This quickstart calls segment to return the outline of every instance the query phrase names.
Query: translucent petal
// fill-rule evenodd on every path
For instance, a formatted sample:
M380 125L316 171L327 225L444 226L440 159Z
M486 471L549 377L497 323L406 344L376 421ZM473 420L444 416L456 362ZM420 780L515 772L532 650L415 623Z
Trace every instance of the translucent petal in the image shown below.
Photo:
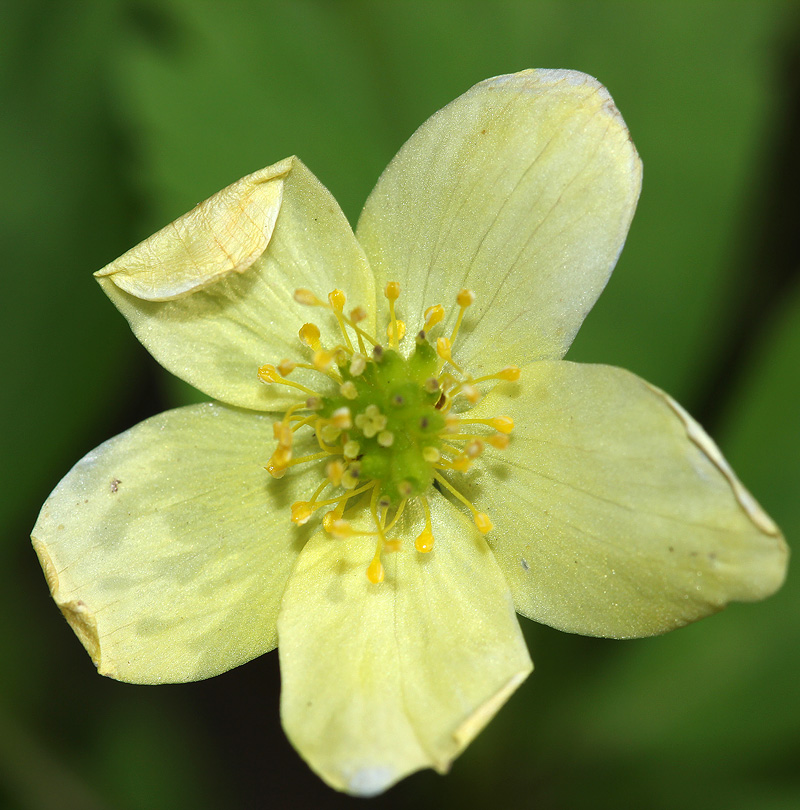
M424 308L436 303L450 305L461 287L473 289L478 296L459 340L459 358L476 372L506 363L561 358L609 277L624 242L640 191L641 164L622 119L606 89L590 76L572 71L533 70L483 81L430 118L406 143L376 184L358 223L357 234L373 267L380 291L387 280L398 280L402 289L398 313L414 330ZM503 352L493 339L503 330Z
M282 410L295 398L284 386L263 384L257 377L258 367L269 362L276 363L286 357L297 359L307 350L298 339L298 329L312 319L320 327L323 343L331 347L342 341L332 314L296 303L293 298L295 288L309 288L325 301L328 292L341 287L354 307L374 300L374 284L369 267L347 221L333 197L297 158L290 158L264 172L289 165L281 179L282 193L269 213L277 216L269 243L246 268L231 272L224 251L214 257L219 265L203 267L202 282L173 300L146 300L131 294L128 274L106 272L120 263L128 267L127 254L100 272L99 283L127 319L137 337L164 367L217 400L257 410ZM198 242L205 246L217 230L241 219L239 198L227 189L204 203L203 216L188 216L177 221L182 239L192 245ZM175 226L170 226L134 249L138 265L147 265L145 258L163 249L168 258L176 254ZM191 264L184 255L178 263L160 257L161 265L151 267L152 287L171 289L170 272L177 263L179 280L187 276L186 266ZM372 307L364 327L374 329Z
M403 548L395 553L384 553L385 582L373 586L365 575L374 551L374 538L332 539L319 533L304 549L286 590L278 623L282 680L282 716L287 735L312 768L333 787L360 795L375 795L413 771L430 766L442 772L489 720L532 669L506 583L483 538L459 511L437 495L431 504L435 544L432 553L420 554L414 549L414 539L424 526L419 507L409 506L402 521Z
M612 637L634 637L661 633L715 612L733 600L755 600L768 596L781 585L786 572L787 550L779 530L740 483L712 441L686 412L667 395L628 372L613 367L544 361L524 368L519 384L498 387L475 409L492 415L509 414L516 422L510 446L489 463L488 473L465 487L478 507L490 513L495 528L487 537L507 578L519 613L565 631Z
M170 411L147 420L93 450L72 469L47 500L31 535L56 602L89 652L101 674L136 683L180 682L212 677L275 647L277 611L285 584L306 534L291 525L287 508L293 499L288 486L312 488L305 472L274 481L262 467L272 452L272 429L269 418L209 403Z

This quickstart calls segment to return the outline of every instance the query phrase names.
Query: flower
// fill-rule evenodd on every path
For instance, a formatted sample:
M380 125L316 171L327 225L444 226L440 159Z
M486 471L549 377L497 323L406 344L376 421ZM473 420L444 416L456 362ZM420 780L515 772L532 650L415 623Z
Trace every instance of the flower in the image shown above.
M696 422L667 395L624 370L561 360L601 290L622 247L639 194L642 167L625 125L605 88L579 72L536 70L484 80L428 120L396 155L366 203L354 235L332 196L296 158L289 158L234 183L97 273L102 287L158 362L219 402L181 408L153 417L100 446L75 465L47 500L31 535L54 598L103 675L140 684L209 678L280 645L283 725L294 745L315 771L336 789L371 796L424 766L443 772L533 669L514 611L568 632L622 638L659 634L720 610L728 601L763 599L783 582L788 554L782 537Z

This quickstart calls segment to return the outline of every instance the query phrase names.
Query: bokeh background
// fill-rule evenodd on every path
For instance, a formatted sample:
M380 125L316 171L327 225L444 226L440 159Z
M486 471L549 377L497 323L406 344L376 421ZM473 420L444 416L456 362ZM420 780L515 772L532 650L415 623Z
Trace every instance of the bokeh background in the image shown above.
M569 358L623 365L673 393L709 428L743 480L796 544L800 534L800 256L799 218L800 20L798 4L775 0L664 2L433 0L235 0L6 0L0 13L0 233L2 237L0 471L0 807L15 810L179 810L183 808L348 807L357 801L331 791L315 778L283 738L278 715L280 680L275 652L207 683L141 688L101 679L50 599L27 537L46 495L75 461L100 442L155 412L196 398L147 356L91 277L93 271L233 179L297 153L333 192L352 221L392 154L426 117L482 78L527 67L570 67L595 75L609 87L630 128L646 167L643 196L619 267L572 349ZM537 670L445 777L416 774L375 802L375 807L647 808L796 808L800 806L799 575L795 567L781 593L762 604L742 605L664 637L626 643L569 636L522 620Z

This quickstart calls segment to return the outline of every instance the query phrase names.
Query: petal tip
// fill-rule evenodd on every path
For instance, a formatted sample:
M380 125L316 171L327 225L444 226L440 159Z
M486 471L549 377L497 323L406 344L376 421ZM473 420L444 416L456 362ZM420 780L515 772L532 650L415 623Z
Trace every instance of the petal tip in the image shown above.
M384 792L398 780L398 776L392 767L384 765L359 768L351 775L346 784L346 789L348 793L366 798L374 797Z

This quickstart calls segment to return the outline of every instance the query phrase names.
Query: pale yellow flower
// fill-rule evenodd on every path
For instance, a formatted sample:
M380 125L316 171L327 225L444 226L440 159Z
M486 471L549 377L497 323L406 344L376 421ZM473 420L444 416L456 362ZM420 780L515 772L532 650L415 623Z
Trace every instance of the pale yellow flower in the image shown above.
M154 416L89 453L61 482L43 507L32 537L56 601L103 675L138 683L189 681L221 673L280 645L283 724L295 747L321 777L338 789L371 796L425 766L443 772L533 669L514 612L570 632L624 638L662 633L719 610L730 600L759 600L781 586L788 554L779 530L745 490L703 430L668 396L626 371L561 360L609 276L627 233L640 190L641 163L607 90L590 77L570 71L527 71L481 82L424 123L393 160L368 199L354 235L333 197L295 157L241 179L97 273L100 284L159 363L218 401ZM379 338L385 351L373 353L369 337Z

